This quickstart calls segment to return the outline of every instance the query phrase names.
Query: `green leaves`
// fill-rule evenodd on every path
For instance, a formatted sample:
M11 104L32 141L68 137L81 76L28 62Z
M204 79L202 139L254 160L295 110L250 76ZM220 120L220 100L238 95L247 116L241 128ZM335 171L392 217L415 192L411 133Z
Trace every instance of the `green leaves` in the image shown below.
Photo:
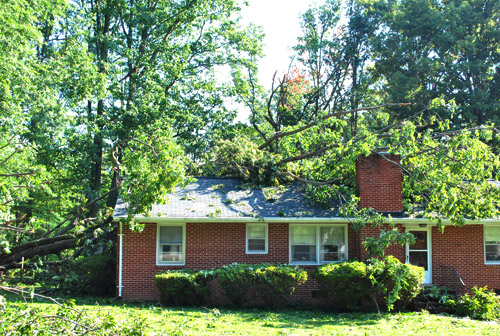
M181 149L172 139L172 131L163 123L159 122L146 130L138 130L133 137L122 143L116 143L115 148L119 146L122 150L122 162L118 162L117 168L122 174L122 198L128 205L128 218L130 222L136 214L148 213L154 204L168 201L168 194L173 192L176 186L185 183L185 168L187 161Z

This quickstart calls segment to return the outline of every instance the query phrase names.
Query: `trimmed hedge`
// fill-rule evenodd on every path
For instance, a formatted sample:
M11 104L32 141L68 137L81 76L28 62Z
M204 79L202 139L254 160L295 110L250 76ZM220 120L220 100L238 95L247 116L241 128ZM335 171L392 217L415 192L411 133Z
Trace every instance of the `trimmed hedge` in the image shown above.
M275 306L286 302L286 298L292 294L297 286L303 284L307 279L307 272L299 267L285 264L262 264L254 265L234 263L211 271L176 270L159 273L155 275L156 286L160 293L160 302L166 305L199 305L205 303L206 299L210 294L209 280L216 278L225 295L229 298L234 305L240 306L244 304L244 298L250 290L254 290L257 294L261 295L266 305Z
M332 263L323 265L317 268L312 274L318 281L320 289L320 294L328 299L328 301L333 308L341 310L354 310L360 307L362 299L368 299L372 292L372 285L367 273L367 265L362 262L352 261L354 262Z
M215 271L215 275L218 282L226 295L234 305L241 306L245 296L250 290L254 290L261 295L265 304L272 306L284 303L287 297L291 295L297 286L303 284L307 279L307 272L296 266L284 264L266 264L268 263L254 265L233 263L220 268Z
M156 274L155 279L156 286L160 293L160 303L167 305L199 305L205 303L206 299L210 294L210 288L208 284L209 281L212 277L213 272L203 271L184 270L167 271Z
M255 280L257 289L262 294L265 303L270 306L275 306L282 305L286 302L286 298L292 295L296 287L306 282L307 280L307 272L304 270L296 266L284 264L260 264L255 270Z
M234 305L241 306L243 303L243 297L255 286L255 269L256 265L242 264L235 263L221 267L216 270L214 274L218 282L225 294L231 301Z
M421 290L421 285L424 280L424 272L423 268L408 264L401 263L398 259L392 256L388 256L382 260L374 259L370 260L368 264L356 261L323 265L313 272L313 276L318 279L320 290L334 308L341 310L353 310L359 307L362 300L369 298L370 293L375 300L377 293L384 298L387 309L404 309Z

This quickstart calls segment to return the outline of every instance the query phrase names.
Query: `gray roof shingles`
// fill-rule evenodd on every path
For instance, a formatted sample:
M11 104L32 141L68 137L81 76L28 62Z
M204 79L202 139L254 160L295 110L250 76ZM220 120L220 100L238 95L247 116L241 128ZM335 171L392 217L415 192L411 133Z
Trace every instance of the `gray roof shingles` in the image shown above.
M242 187L240 180L227 178L212 178L198 177L194 183L187 185L184 189L176 187L174 193L168 196L169 200L168 204L156 204L149 215L155 218L248 218L294 217L317 218L326 218L339 217L336 208L327 209L323 207L311 205L304 200L304 195L296 184L290 185L283 189L277 188L269 188L247 189ZM119 199L116 207L114 217L126 216L127 208L123 201Z

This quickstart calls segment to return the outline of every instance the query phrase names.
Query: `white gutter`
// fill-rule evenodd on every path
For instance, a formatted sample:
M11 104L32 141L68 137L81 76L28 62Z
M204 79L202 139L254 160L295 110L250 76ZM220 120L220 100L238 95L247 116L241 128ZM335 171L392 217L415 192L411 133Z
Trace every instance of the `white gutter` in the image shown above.
M120 221L119 230L119 263L118 284L118 297L122 297L122 278L123 258L123 225Z
M236 223L240 222L249 223L254 222L277 223L292 223L296 222L307 223L346 223L359 220L354 218L331 217L331 218L299 217L213 217L150 217L136 216L135 219L140 222L145 223L169 223L173 222L206 223L220 223L225 222ZM423 223L433 225L437 224L435 222L425 218L391 218L392 223L409 225ZM500 224L500 220L496 219L486 219L482 220L465 220L466 224ZM441 222L445 225L453 225L450 221L444 218ZM115 221L123 217L114 217ZM387 218L386 223L390 222Z

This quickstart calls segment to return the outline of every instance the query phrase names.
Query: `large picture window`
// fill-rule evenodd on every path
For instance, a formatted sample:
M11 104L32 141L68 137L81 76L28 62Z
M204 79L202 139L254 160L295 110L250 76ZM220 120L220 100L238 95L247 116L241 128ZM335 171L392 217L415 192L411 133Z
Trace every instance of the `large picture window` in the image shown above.
M268 249L268 224L246 224L246 254L266 254Z
M174 225L158 225L158 248L157 263L161 265L183 265L185 261L185 225L179 224Z
M290 263L295 264L320 264L324 263L345 261L347 258L347 233L345 225L290 225Z
M484 229L485 254L485 259L486 263L500 264L500 226L485 226Z

